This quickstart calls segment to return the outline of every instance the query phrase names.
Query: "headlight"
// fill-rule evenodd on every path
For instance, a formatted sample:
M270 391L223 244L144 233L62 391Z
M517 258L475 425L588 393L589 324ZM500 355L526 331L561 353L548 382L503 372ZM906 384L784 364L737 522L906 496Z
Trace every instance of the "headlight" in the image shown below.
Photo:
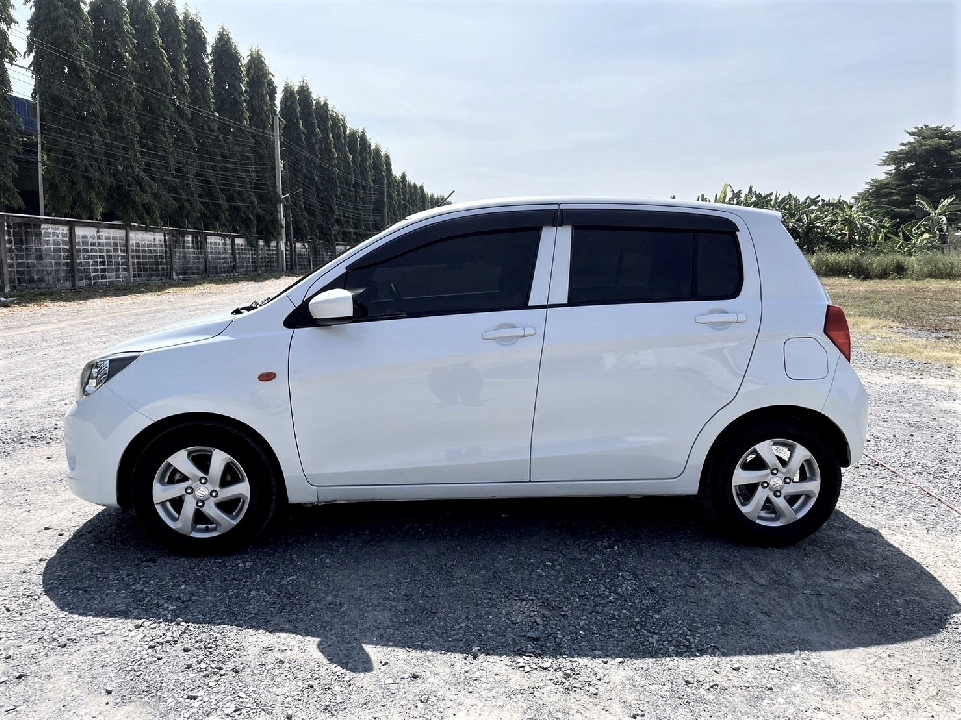
M113 377L132 363L139 357L140 353L129 353L95 360L87 363L82 372L78 392L77 399L81 400L93 393Z

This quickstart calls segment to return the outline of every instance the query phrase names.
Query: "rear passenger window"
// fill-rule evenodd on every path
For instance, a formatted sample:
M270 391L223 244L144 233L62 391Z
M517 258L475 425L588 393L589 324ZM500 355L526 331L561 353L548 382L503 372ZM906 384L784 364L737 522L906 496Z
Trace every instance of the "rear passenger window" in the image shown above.
M741 264L736 236L732 234L622 228L576 227L573 231L568 302L572 304L593 304L627 302L654 302L735 298L741 287Z
M568 301L572 303L633 302L647 302L688 299L692 298L694 238L693 233L638 230L627 228L575 228L573 232L571 266Z
M697 255L696 298L706 300L732 298L739 294L742 280L742 272L739 249L736 236L726 233L697 233Z
M540 229L471 234L450 238L422 246L372 265L347 272L345 288L354 294L355 317L372 319L504 310L527 307L540 237Z

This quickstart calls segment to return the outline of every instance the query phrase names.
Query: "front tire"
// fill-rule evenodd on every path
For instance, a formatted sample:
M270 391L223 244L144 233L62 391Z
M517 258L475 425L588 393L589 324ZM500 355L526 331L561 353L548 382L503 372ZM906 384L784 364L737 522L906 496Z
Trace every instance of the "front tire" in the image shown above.
M792 419L764 421L743 428L724 439L707 470L702 491L709 512L723 531L736 540L756 545L785 545L799 541L819 529L831 515L838 501L841 485L841 469L839 459L829 444L805 423Z
M211 422L183 424L164 431L148 445L135 465L132 475L132 503L138 517L150 536L178 554L195 555L223 554L237 551L252 542L267 526L280 499L280 483L266 452L255 439L226 425Z

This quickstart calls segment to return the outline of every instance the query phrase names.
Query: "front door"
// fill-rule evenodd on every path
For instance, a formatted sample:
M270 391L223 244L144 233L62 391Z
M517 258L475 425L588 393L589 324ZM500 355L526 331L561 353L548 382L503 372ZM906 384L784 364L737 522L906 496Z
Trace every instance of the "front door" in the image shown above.
M349 324L330 327L306 327L295 330L290 352L290 388L295 430L304 470L310 483L318 486L529 481L531 433L546 310L532 308L530 296L540 244L553 244L554 227L512 227L460 234L454 222L448 235L419 246L409 238L380 250L372 262L359 257L335 284L354 293L355 319Z
M563 210L563 227L558 230L555 262L532 444L532 480L539 481L669 479L681 475L694 440L710 418L736 396L750 360L760 324L759 280L750 236L729 220L692 213Z

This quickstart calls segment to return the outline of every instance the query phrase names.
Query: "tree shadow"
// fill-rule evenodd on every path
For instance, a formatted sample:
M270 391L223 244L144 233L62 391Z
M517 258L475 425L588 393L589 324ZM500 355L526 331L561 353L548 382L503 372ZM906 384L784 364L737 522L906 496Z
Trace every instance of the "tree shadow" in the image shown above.
M239 556L196 559L173 557L146 541L132 515L106 509L80 528L47 563L42 583L47 596L63 611L82 616L137 618L223 624L313 637L327 660L357 673L373 669L364 644L476 654L637 658L708 654L719 656L827 650L892 644L937 634L960 608L956 598L925 569L872 530L839 513L812 538L790 548L766 549L730 545L703 527L692 500L655 498L374 503L289 509L268 538Z

